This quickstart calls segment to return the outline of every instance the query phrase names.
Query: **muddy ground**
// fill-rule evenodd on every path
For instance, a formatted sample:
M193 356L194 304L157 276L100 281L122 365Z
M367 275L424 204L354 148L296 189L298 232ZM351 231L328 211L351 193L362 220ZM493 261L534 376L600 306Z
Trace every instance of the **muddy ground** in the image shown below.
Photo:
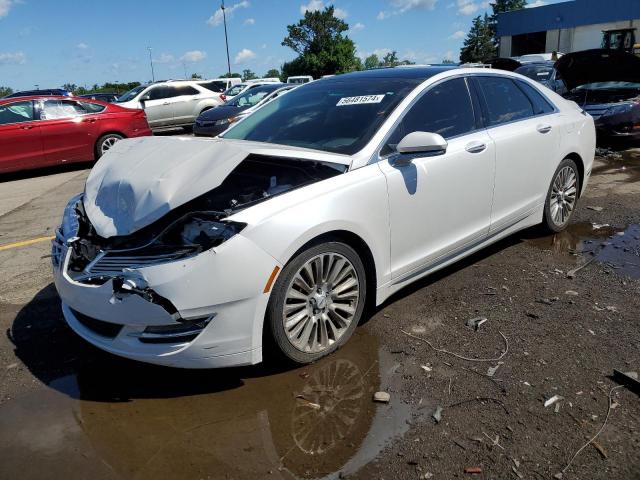
M598 159L589 188L567 232L547 238L534 229L518 234L399 293L369 317L344 349L315 365L291 370L273 365L215 371L193 372L149 366L119 359L92 348L72 333L63 321L49 271L46 242L0 252L0 325L6 333L0 340L0 478L385 478L482 479L533 478L600 479L640 479L640 397L610 379L613 369L640 371L640 208L640 149ZM87 171L77 169L0 217L0 245L49 234L67 198L81 189ZM24 193L38 180L28 176L12 180L11 187ZM392 397L389 405L372 402L374 392L385 391ZM595 442L585 447L565 470L572 457L602 426L607 424ZM488 319L475 331L464 323L479 316ZM545 401L556 395L563 398L545 408ZM464 360L439 348L470 359L498 359L490 361ZM584 264L570 279L566 274ZM481 473L464 473L469 467Z

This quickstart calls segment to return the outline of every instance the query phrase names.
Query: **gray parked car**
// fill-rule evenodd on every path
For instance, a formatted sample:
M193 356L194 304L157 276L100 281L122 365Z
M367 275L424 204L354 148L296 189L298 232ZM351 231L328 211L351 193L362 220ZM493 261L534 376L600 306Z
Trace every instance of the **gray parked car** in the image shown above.
M203 87L194 81L163 81L137 87L118 97L117 104L125 108L138 109L144 109L146 114L149 125L152 129L171 127L191 127L196 118L204 111L223 104L220 94Z

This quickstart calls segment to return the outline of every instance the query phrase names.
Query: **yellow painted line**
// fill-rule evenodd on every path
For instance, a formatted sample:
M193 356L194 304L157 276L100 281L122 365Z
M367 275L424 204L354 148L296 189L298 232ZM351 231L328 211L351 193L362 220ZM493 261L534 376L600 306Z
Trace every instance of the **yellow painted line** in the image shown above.
M0 251L8 250L11 249L30 245L42 242L49 241L55 238L55 236L48 236L44 237L40 237L36 238L12 243L3 245L0 245Z

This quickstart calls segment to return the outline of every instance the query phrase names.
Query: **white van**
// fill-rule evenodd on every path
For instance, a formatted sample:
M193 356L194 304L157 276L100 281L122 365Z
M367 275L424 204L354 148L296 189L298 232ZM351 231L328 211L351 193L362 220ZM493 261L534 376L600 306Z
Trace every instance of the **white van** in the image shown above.
M234 85L238 84L242 82L241 78L235 77L230 78L218 78L203 80L195 80L195 82L205 88L216 93L221 93L225 91Z
M308 75L304 75L302 76L292 76L287 78L287 82L285 83L292 84L303 84L308 83L313 81L313 77Z

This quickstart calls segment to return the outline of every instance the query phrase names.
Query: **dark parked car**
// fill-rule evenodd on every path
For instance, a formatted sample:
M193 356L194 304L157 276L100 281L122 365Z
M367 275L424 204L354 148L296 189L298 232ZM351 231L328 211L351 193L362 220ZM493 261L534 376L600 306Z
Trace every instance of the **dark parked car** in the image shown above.
M561 76L554 67L555 61L542 61L523 64L514 70L515 72L539 82L559 94L563 95L568 92L566 86Z
M98 158L108 150L118 141L124 138L151 135L144 110L132 110L115 105L93 100L64 97L51 97L33 96L20 98L0 99L0 173L50 166L70 162L90 161Z
M254 87L236 96L224 105L211 109L205 111L196 119L193 130L195 135L204 136L215 136L226 130L233 123L243 117L242 112L256 106L268 96L286 86L282 83L271 83Z
M31 96L65 96L69 97L74 95L72 93L66 90L62 89L45 89L41 90L40 89L36 90L23 91L15 92L2 98L11 98Z
M91 93L87 94L79 95L79 97L95 100L103 101L108 103L112 103L117 101L118 95L115 93Z
M567 54L556 62L555 68L562 76L568 90L564 97L575 102L594 118L596 128L600 137L621 137L640 139L640 58L626 52L614 50L595 49Z

